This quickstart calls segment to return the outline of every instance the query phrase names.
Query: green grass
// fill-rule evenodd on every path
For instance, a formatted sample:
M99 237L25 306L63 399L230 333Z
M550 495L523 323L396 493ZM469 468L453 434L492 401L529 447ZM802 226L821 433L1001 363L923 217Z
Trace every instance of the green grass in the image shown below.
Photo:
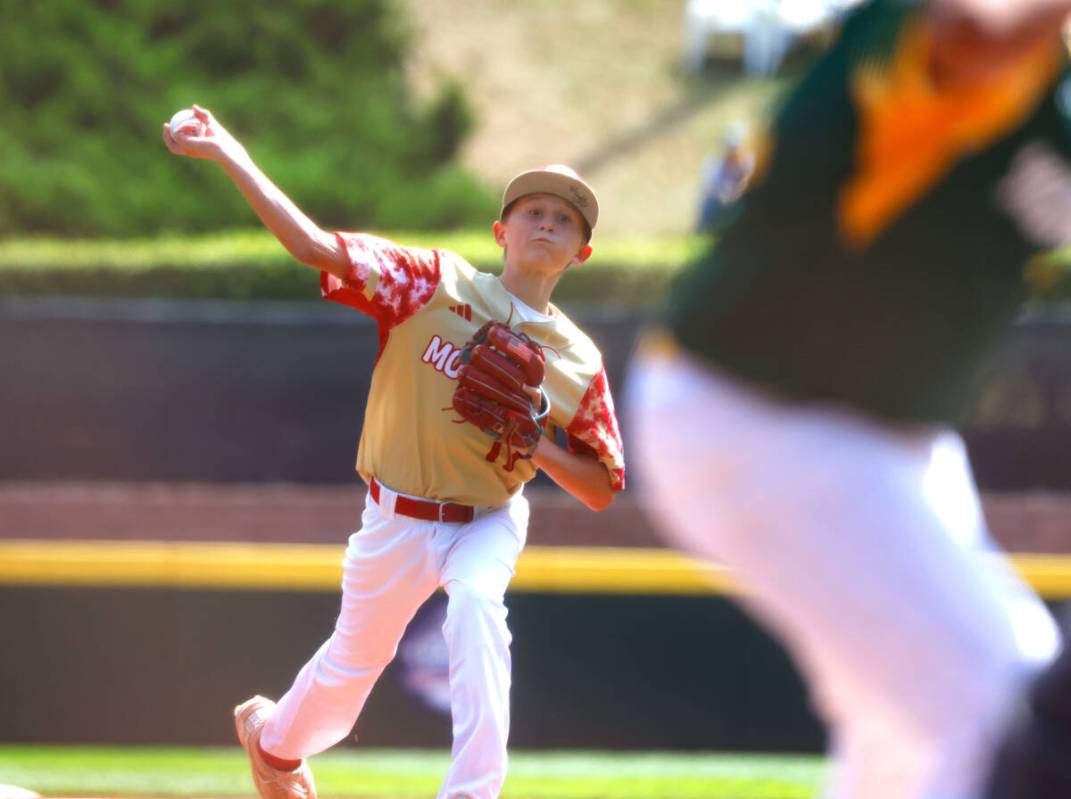
M504 799L798 799L813 796L821 777L822 761L819 757L717 754L562 752L515 752L511 757L510 772L503 795ZM0 782L29 788L45 795L112 796L250 796L252 791L243 752L233 747L212 749L0 746ZM325 797L348 797L364 799L403 799L433 796L447 768L448 754L440 751L336 750L312 759L319 792Z

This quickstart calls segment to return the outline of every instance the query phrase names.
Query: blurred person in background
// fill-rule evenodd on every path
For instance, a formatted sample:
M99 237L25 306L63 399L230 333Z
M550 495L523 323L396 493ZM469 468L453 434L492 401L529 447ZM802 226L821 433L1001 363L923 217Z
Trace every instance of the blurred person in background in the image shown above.
M718 227L724 209L735 201L743 191L754 168L754 155L745 145L746 130L742 125L736 124L728 127L723 135L721 153L711 156L704 167L704 180L697 229L700 233L713 231Z
M1025 296L1024 267L1035 254L1071 240L1071 84L1061 31L1071 0L873 0L848 17L842 35L781 104L752 182L709 253L683 274L672 295L663 331L645 338L630 383L634 441L651 507L674 544L731 567L746 607L782 642L809 683L812 702L829 727L832 764L827 794L836 799L974 799L980 795L997 736L1021 687L1059 649L1059 633L1043 603L1000 557L988 533L962 441L954 429L969 407L982 363Z

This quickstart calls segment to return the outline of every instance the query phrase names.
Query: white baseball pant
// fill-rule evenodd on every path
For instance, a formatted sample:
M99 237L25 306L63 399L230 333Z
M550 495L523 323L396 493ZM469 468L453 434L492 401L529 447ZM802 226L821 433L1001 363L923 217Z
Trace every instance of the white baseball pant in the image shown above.
M729 565L743 591L742 602L785 646L806 678L817 713L830 725L833 766L825 795L839 799L975 799L999 725L1021 683L1057 651L1060 636L1044 604L993 552L961 439L951 431L887 426L846 409L782 402L684 357L647 357L637 363L629 387L635 445L650 506L672 541L699 556Z
M382 488L379 504L367 497L360 531L352 535L343 561L342 605L334 633L302 669L263 730L261 744L266 751L281 758L297 759L321 752L349 735L377 679L394 656L405 628L421 604L441 585L448 595L447 617L443 630L449 652L451 705L453 725L452 762L437 799L492 799L498 796L506 774L510 678L510 637L503 598L525 540L529 513L527 501L519 494L503 507L480 513L469 523L427 522L393 514L394 491Z

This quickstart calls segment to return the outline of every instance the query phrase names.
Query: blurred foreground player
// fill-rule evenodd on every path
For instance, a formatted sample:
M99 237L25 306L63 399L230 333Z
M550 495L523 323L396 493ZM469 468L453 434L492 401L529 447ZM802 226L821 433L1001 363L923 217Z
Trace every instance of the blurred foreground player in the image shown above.
M1061 654L1035 682L1019 707L1000 747L985 799L1058 799L1071 796L1071 648L1065 647ZM1064 626L1065 640L1071 628L1071 615L1067 615Z
M853 13L836 43L789 96L773 121L768 151L728 230L676 286L663 333L646 339L631 383L636 442L653 508L676 544L732 568L748 608L781 640L808 681L813 704L830 728L833 765L826 794L837 799L967 799L979 796L994 739L1018 689L1058 648L1059 634L1044 605L993 551L961 439L952 429L965 412L983 359L1024 298L1024 267L1034 254L1071 238L1071 87L1060 29L1071 2L919 2L875 0Z

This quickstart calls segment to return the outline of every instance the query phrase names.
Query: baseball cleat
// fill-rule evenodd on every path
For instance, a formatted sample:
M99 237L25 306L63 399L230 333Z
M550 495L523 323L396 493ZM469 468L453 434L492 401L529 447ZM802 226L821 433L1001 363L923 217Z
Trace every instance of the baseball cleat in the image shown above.
M317 795L311 771L306 760L294 771L278 770L265 762L260 752L259 743L264 724L274 710L275 703L261 696L254 696L234 709L235 724L239 741L249 756L254 784L262 799L316 799Z

